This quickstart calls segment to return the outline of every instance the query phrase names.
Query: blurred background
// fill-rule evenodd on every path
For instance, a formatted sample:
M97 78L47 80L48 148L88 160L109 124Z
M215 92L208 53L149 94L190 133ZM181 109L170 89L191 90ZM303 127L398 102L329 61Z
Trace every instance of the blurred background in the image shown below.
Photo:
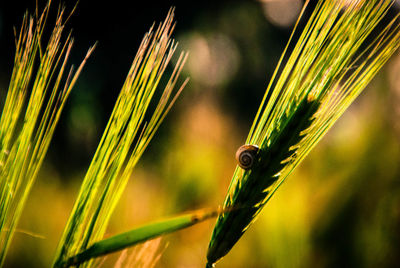
M42 168L27 204L18 228L42 236L38 237L16 233L6 260L5 267L48 267L90 161L95 151L126 75L143 35L153 23L163 21L170 7L175 5L177 25L174 35L179 44L179 49L190 52L182 77L190 77L190 81L138 164L123 197L112 218L108 234L115 234L152 220L200 208L214 208L222 204L236 163L234 157L236 149L244 143L266 87L303 4L302 0L147 1L114 1L108 2L81 0L68 25L73 31L75 42L71 62L79 65L89 47L97 41L98 46L88 62L69 99ZM363 93L277 192L256 221L230 253L219 263L219 267L397 267L400 261L400 52L382 70ZM206 251L215 220L203 223L123 253L114 254L100 261L104 267L124 265L121 260L126 255L138 256L140 252L160 257L156 267L204 267ZM0 98L3 105L13 64L14 48L13 26L19 29L25 10L34 12L36 0L0 1ZM64 2L71 11L76 2L69 0ZM52 13L56 14L58 2L53 0ZM39 7L43 8L45 1L39 0Z

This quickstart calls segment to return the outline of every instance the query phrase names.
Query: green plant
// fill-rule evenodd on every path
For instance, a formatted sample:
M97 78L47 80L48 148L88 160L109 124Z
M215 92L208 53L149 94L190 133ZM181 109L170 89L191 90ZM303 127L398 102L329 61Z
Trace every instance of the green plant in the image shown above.
M173 9L171 9L164 22L153 33L153 26L145 36L130 69L104 133L81 187L81 189L59 245L53 266L63 266L66 260L87 249L94 243L102 239L112 213L132 173L134 167L152 138L160 124L185 85L187 80L182 85L175 93L174 89L179 75L186 58L186 54L181 53L176 65L163 91L159 94L158 90L160 81L177 46L170 38L174 27L173 20ZM81 265L86 266L92 265L90 260ZM158 101L156 105L152 106L155 97ZM145 121L148 116L149 120Z
M39 16L37 10L34 18L25 13L19 34L15 33L16 50L13 69L7 95L0 122L0 220L0 266L2 265L19 219L31 189L34 183L45 156L64 105L86 61L94 48L90 49L82 63L75 72L71 68L66 79L64 75L73 42L71 34L62 42L62 35L65 23L63 17L65 12L63 8L59 10L55 25L46 46L43 47L43 35L50 6L50 0L46 6L43 13Z
M207 255L207 266L211 267L221 258L226 255L255 219L263 207L285 179L304 158L367 85L378 71L400 45L400 25L397 20L399 15L389 22L370 44L367 39L386 15L392 4L391 0L355 1L340 1L328 0L318 2L290 55L286 56L294 41L293 36L298 33L296 26L267 89L245 144L257 145L260 149L256 155L255 163L249 171L236 167L223 207L233 209L220 215L214 228ZM307 1L303 10L303 15L309 1ZM283 67L283 61L288 58Z
M92 258L116 251L152 238L190 226L217 215L217 211L198 211L153 223L107 239L101 240L112 212L121 195L134 167L161 123L188 80L184 81L178 91L174 89L187 56L182 52L162 92L158 92L159 84L177 47L171 37L174 26L173 21L173 9L171 9L165 21L153 32L153 26L143 39L129 72L99 146L81 188L80 194L65 230L54 265L62 267L79 264L90 267ZM17 222L48 147L65 102L94 46L90 50L74 75L72 67L64 84L64 89L58 92L73 42L70 34L63 45L60 40L65 24L63 19L64 9L60 9L55 26L45 51L41 51L41 39L50 6L50 0L40 17L29 19L26 13L18 40L14 67L6 102L1 119L0 135L2 148L1 159L1 237L1 263L3 261ZM35 70L35 59L39 54L39 65L22 126L19 126L32 74ZM51 94L47 93L50 86ZM159 102L154 103L157 97Z
M93 266L95 258L192 225L219 215L210 244L207 265L211 266L228 252L256 218L263 207L284 180L310 151L364 88L383 65L400 45L398 16L385 25L379 34L373 38L373 29L383 22L392 4L391 0L372 0L344 1L327 0L318 2L315 9L297 42L297 25L275 71L255 119L246 142L255 148L255 163L248 169L236 167L223 210L198 211L148 224L104 239L109 220L132 174L133 169L161 123L188 80L179 87L175 88L186 57L186 53L181 54L171 74L167 68L177 46L171 38L174 27L172 9L168 14L167 18L155 31L151 29L145 36L130 69L102 138L81 186L80 192L59 244L53 264L56 267L78 266L83 267ZM4 257L22 209L47 149L66 98L92 49L88 53L85 59L75 74L71 71L61 92L56 91L63 82L63 74L72 44L71 37L60 43L60 36L65 24L62 18L64 11L60 10L54 32L46 49L42 51L41 38L49 7L42 14L29 21L26 16L18 40L14 69L6 102L0 124L0 139L2 148L0 153L1 197L0 210L1 262ZM32 83L33 89L29 102L24 104L34 71L37 56L39 71ZM163 80L167 81L166 86L160 90ZM23 115L25 105L27 113Z

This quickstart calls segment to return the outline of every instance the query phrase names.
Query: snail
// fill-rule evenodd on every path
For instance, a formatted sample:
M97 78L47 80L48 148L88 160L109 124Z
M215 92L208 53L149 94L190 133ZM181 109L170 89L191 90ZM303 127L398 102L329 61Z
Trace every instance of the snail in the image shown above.
M259 151L259 147L256 145L247 144L240 146L236 153L236 159L238 163L238 164L242 169L247 170L251 169L255 162L257 153Z

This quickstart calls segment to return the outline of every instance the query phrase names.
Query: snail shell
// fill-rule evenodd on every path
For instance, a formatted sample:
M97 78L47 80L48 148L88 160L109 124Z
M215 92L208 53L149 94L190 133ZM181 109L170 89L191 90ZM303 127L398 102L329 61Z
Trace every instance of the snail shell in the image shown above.
M259 151L259 147L255 145L246 144L239 147L239 148L236 153L236 159L238 163L238 164L242 169L247 170L251 169L255 162L257 153Z

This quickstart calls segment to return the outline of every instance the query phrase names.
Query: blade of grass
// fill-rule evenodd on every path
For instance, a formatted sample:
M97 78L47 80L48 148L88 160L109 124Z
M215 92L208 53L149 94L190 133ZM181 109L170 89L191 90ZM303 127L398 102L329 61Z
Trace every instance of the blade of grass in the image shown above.
M209 211L199 210L194 212L157 221L108 238L94 243L89 247L75 256L71 257L63 263L61 263L61 267L67 267L80 264L90 259L118 251L145 241L189 227L219 215L219 210L213 210Z

